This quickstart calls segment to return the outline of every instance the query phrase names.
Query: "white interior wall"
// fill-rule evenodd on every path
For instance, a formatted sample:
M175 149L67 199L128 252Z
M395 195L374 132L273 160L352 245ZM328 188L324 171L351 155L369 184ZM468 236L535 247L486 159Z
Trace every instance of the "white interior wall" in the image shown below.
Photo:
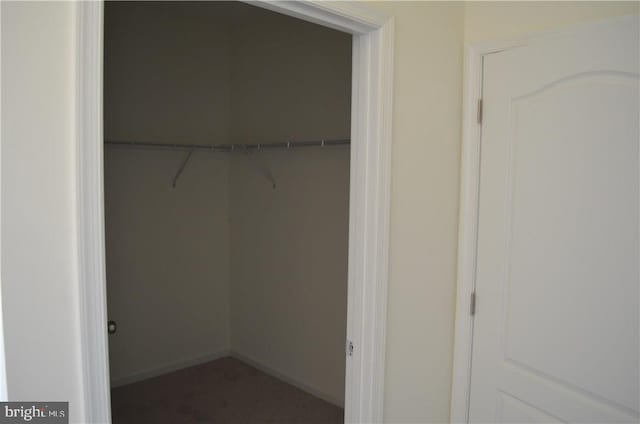
M344 404L344 388L348 251L349 148L310 149L306 150L261 152L250 158L234 156L231 165L230 189L231 225L231 343L234 353L261 365L336 404ZM351 58L351 36L277 14L265 14L234 27L232 34L232 139L237 142L272 142L350 138ZM278 183L275 191L267 177L272 173Z
M638 2L571 3L576 9L563 12L560 20L554 17L557 11L571 6L557 1L537 9L503 3L473 3L477 8L491 8L490 19L471 22L470 7L463 13L450 11L460 6L436 2L373 2L369 5L395 16L395 76L391 218L391 251L385 392L385 422L448 422L455 281L455 249L440 250L440 245L455 246L457 205L460 133L460 99L455 97L461 90L461 54L465 29L475 24L488 37L509 37L548 28L547 20L557 28L576 22L638 12ZM1 2L2 14L2 191L2 296L10 399L64 399L70 401L71 422L84 422L80 354L79 316L77 312L78 290L75 256L76 237L73 232L73 212L76 207L73 158L74 98L73 69L76 53L72 42L76 6L67 2ZM597 7L588 17L577 9ZM442 153L448 159L441 166L437 163ZM532 23L521 30L520 21ZM452 73L444 82L437 79ZM448 108L439 109L443 100Z
M222 144L229 142L230 128L230 49L228 12L223 3L218 6L205 2L192 2L184 4L167 2L110 2L105 5L105 24L104 115L105 139L161 142L175 144Z
M228 155L195 152L173 189L172 180L187 152L138 150L107 147L105 151L105 204L108 316L119 324L116 334L109 336L111 385L127 383L202 360L226 355L230 348L229 323L229 284ZM175 144L228 143L230 127L230 48L228 24L207 3L193 3L178 8L172 3L110 2L105 7L105 49L104 92L105 140L162 142Z
M113 386L124 384L187 365L227 355L229 350L229 287L228 158L195 152L173 189L171 185L172 178L185 154L181 152L138 150L107 148L105 156L105 203L108 305L109 318L118 322L117 333L109 336L110 368Z
M351 35L332 30L287 16L265 12L237 22L232 28L231 38L232 44L231 52L232 58L231 137L234 142L274 142L348 138L350 134L351 92Z
M254 159L232 158L230 183L232 275L231 319L232 349L238 357L260 366L326 400L338 405L344 405L345 343L346 331L348 250L349 148L317 149L286 152L270 152ZM262 171L268 163L277 182L275 191Z

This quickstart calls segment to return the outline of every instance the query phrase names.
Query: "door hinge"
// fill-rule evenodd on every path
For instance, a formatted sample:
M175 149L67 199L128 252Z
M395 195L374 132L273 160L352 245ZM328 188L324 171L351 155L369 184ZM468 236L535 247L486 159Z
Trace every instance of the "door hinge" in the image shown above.
M478 100L477 113L477 122L478 124L482 124L483 116L483 100L481 99Z
M347 355L349 356L353 356L354 346L352 341L348 340L347 341Z
M474 316L476 312L476 293L475 291L471 293L470 300L470 315Z

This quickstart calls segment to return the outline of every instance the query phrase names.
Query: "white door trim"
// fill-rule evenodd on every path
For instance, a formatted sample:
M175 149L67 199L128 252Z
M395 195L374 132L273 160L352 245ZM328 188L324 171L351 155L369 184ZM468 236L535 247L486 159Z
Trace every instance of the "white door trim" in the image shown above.
M103 160L102 68L103 39L102 22L102 2L76 2L76 9L76 137L76 178L78 249L78 266L80 314L82 373L86 422L111 423L109 364L108 359L105 254Z
M459 218L457 280L454 347L450 417L451 423L468 423L468 418L471 375L471 366L473 339L473 317L470 312L470 300L475 287L476 255L477 246L480 154L481 140L481 125L478 121L478 100L482 98L482 66L484 56L525 45L535 40L547 37L612 23L628 17L623 16L586 23L573 25L561 29L526 35L515 39L491 41L470 44L466 46L463 95L463 135L462 139L460 205Z
M478 118L478 102L482 95L482 63L485 55L501 51L521 44L522 40L518 41L479 43L466 46L463 94L463 130L461 164L461 175L458 250L456 305L453 368L450 419L452 423L468 423L469 390L470 386L473 327L473 317L470 312L471 298L475 285L477 229L481 128Z
M4 316L2 312L2 305L1 292L0 295L0 402L4 402L8 401L7 380L5 350L4 327ZM0 182L1 180L1 155L2 147L1 136L0 138ZM0 287L2 287L1 274L1 260L0 263ZM0 7L0 23L2 16L2 12ZM1 44L2 37L0 33L0 46ZM0 81L2 72L0 68ZM0 86L0 99L2 90ZM0 223L1 221L1 211L0 213Z
M388 272L391 143L394 23L392 18L364 5L342 2L302 1L282 2L257 1L251 4L354 34L353 57L349 245L347 338L355 344L353 356L347 357L346 369L345 422L383 422L386 313ZM110 407L107 334L104 226L102 82L103 2L77 2L76 131L78 226L78 242L83 380L87 422L110 422Z

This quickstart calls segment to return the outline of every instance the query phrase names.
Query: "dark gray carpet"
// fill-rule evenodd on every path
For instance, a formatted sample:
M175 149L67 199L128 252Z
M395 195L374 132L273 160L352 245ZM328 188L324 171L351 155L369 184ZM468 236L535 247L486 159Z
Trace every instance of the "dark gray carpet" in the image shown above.
M113 424L215 423L245 424L264 423L302 423L308 424L323 423L343 423L343 410L335 406L268 375L233 358L223 358L218 360L132 384L112 389L112 418Z

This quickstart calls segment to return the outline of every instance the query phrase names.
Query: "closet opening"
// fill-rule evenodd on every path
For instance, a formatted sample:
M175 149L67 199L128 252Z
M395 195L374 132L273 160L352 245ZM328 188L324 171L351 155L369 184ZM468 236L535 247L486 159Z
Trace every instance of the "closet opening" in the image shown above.
M107 298L112 423L177 422L183 423L344 422L345 368L349 352L346 340L349 236L352 35L239 2L104 2L104 182Z

